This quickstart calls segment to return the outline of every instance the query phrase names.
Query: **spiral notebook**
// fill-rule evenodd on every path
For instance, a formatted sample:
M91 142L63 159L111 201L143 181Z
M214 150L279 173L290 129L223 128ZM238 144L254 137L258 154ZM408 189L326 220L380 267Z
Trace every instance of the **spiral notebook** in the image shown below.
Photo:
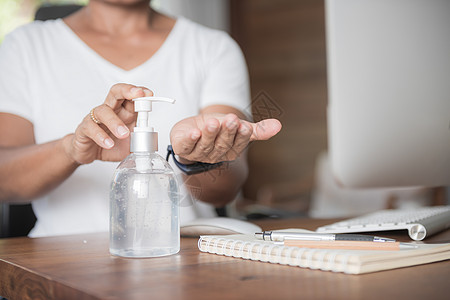
M352 250L316 249L282 246L269 241L256 240L252 235L239 235L201 236L198 242L199 251L215 254L270 263L294 266L303 268L318 269L326 271L340 272L348 274L360 274L392 269L436 262L450 259L450 243L440 244L417 244L417 248L393 251ZM307 232L309 231L294 229L285 229L282 231Z

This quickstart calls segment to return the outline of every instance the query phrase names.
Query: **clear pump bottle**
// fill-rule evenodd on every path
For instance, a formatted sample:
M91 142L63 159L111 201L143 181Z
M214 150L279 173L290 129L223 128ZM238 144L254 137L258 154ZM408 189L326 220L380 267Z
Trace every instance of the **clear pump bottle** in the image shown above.
M135 111L139 113L136 126L131 134L130 155L121 162L115 172L111 186L110 195L110 253L117 256L138 258L163 256L178 253L180 248L179 217L179 190L175 175L170 165L157 153L158 147L157 143L158 139L157 134L149 124L149 116L152 106L152 102L165 102L174 103L174 100L162 97L145 97L135 99Z

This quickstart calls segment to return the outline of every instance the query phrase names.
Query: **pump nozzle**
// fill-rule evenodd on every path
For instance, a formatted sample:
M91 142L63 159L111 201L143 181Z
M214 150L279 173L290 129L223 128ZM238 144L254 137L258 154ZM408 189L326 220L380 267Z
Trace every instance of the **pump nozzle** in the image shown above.
M151 96L149 97L142 97L133 99L135 108L135 112L138 112L138 116L136 124L136 127L134 127L134 131L131 136L131 140L130 149L131 152L152 152L158 150L157 141L157 134L150 125L149 114L152 110L152 102L164 102L173 104L176 100L165 97Z
M135 107L135 112L138 112L138 116L136 126L134 130L135 132L142 131L153 132L153 128L150 125L149 118L149 114L152 110L152 102L165 102L173 104L175 100L170 98L164 97L151 96L149 97L142 97L133 99Z
M141 111L151 112L152 110L152 102L166 102L171 104L175 103L175 100L170 98L164 97L154 96L151 96L147 97L143 97L132 99L134 101L135 105L135 112L143 112Z

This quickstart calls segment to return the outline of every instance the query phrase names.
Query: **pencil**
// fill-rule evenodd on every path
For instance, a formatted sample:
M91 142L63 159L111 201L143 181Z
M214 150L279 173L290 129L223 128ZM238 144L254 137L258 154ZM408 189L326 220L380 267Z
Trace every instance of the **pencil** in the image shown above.
M327 249L335 249L358 250L397 250L411 248L415 248L418 246L397 242L380 242L358 241L310 241L290 239L285 239L283 243L286 246L290 246L304 248Z

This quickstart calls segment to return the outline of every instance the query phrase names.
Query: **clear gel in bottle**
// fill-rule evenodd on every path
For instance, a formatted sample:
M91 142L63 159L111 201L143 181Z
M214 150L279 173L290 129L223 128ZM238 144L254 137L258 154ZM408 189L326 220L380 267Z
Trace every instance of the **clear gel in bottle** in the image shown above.
M179 190L176 177L170 165L157 152L157 134L149 125L148 118L152 102L156 101L175 102L169 99L160 97L146 97L135 99L135 110L138 114L138 120L136 126L131 134L131 154L121 162L115 172L110 191L110 253L117 256L138 258L155 257L169 255L179 252L180 247L179 204Z

